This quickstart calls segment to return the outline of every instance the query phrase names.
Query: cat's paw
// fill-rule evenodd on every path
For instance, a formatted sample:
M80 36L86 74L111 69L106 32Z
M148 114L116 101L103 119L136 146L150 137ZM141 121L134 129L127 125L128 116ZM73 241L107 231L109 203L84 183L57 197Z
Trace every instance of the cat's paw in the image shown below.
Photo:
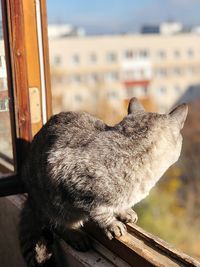
M105 229L104 230L104 231L106 235L110 240L114 238L115 237L119 237L125 234L126 234L127 230L126 225L121 222L117 220L116 220L111 223L113 224L111 224Z
M127 210L118 214L117 213L117 218L121 221L125 223L136 223L138 221L138 217L136 212L135 211L131 209L127 209Z

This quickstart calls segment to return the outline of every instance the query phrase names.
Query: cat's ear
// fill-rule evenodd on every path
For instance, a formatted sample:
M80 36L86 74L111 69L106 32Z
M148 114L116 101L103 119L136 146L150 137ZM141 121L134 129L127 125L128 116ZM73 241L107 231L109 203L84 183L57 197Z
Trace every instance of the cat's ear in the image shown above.
M143 107L139 101L138 102L137 98L133 97L134 98L131 98L129 103L128 110L128 114L129 114L139 111L145 111L144 107Z
M172 111L168 114L172 117L176 119L180 127L180 129L182 129L184 125L184 123L186 119L188 112L188 105L186 104L182 104L178 106L172 110Z

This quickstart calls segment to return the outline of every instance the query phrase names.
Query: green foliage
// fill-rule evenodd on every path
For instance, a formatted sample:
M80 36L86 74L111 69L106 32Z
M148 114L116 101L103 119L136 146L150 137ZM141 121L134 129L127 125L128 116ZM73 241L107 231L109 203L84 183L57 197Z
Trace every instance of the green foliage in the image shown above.
M199 229L196 225L200 225L200 224L191 225L192 218L188 218L187 210L182 204L178 193L182 186L182 182L180 178L181 174L181 170L176 166L170 169L163 180L151 191L149 196L135 207L133 208L138 214L139 219L138 224L140 226L170 243L174 245L178 248L189 254L200 258L200 241L197 237L199 236Z

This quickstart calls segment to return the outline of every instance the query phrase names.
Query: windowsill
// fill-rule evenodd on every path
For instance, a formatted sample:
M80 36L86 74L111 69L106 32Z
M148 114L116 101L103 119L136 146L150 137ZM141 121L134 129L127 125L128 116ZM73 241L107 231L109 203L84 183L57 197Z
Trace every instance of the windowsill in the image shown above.
M56 241L55 247L56 259L59 259L58 266L62 267L67 266L88 266L95 267L93 266L104 267L102 266L110 267L115 266L124 267L133 266L146 267L150 266L169 267L187 266L200 267L200 263L196 260L177 250L162 240L148 233L136 225L128 224L128 232L126 236L108 241L94 225L88 224L86 230L92 238L94 250L84 253L77 252L62 240L59 237ZM17 233L17 228L19 213L23 203L24 197L22 194L17 196L8 197L0 199L0 220L1 231L9 235L10 240L15 239L14 241L18 246ZM3 221L4 209L5 205L7 223ZM14 228L16 233L11 235L9 229ZM5 259L3 267L12 266L9 262L5 266ZM0 246L6 246L3 240L0 244ZM16 251L20 254L19 247L16 247ZM14 225L9 226L10 223ZM4 237L5 241L6 243L6 237ZM7 258L10 260L11 256ZM13 248L9 248L10 251ZM24 266L22 262L21 266Z
M200 267L200 262L176 249L164 241L150 234L138 226L133 224L127 224L128 232L125 236L108 241L104 236L100 234L98 230L93 227L88 227L87 230L90 234L90 235L95 236L96 240L97 240L108 248L114 253L118 255L131 266L135 266L134 265L142 267L152 266L173 267L183 266L188 267Z

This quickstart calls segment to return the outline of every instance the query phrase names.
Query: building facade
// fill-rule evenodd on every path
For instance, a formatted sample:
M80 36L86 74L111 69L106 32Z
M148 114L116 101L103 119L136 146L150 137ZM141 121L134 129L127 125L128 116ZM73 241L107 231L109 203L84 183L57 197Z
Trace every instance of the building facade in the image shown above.
M71 109L75 103L80 106L96 102L88 100L91 98L94 100L102 95L106 95L108 101L117 106L125 100L135 96L141 99L150 99L150 101L155 103L156 111L164 112L171 108L176 101L192 86L200 85L200 35L193 33L170 35L124 35L65 38L50 40L50 61L51 67L53 96L57 99L61 97L63 108ZM58 107L56 111L60 111Z

